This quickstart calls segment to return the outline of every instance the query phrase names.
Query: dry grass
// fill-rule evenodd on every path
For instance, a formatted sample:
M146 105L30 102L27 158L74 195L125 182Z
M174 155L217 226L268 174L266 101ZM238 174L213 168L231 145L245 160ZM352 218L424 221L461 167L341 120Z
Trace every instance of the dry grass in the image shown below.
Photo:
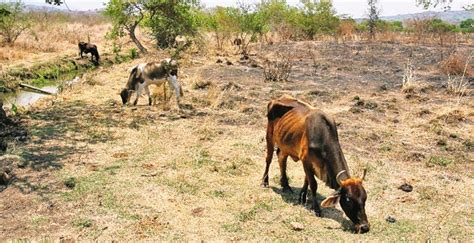
M306 43L291 43L289 48L300 60L294 64L292 82L262 82L263 70L242 65L215 65L216 56L211 56L199 63L190 63L179 72L186 95L181 113L158 106L147 106L147 99L141 99L137 107L122 107L117 93L126 82L130 67L146 60L165 57L154 55L100 70L89 77L108 85L79 85L57 97L44 99L23 116L31 138L25 143L15 143L7 156L15 158L13 166L17 180L0 193L0 209L2 213L0 224L0 240L13 239L57 240L61 237L81 240L160 241L186 241L205 240L228 241L244 240L249 241L438 241L449 240L468 241L472 239L473 197L472 190L473 180L472 147L473 135L467 132L473 129L473 103L469 97L454 110L447 108L450 104L444 91L419 92L419 99L407 99L398 89L403 73L393 69L406 63L406 46L375 46L368 50L358 44L347 47L312 43L318 50L318 67L314 68ZM334 116L338 124L339 139L352 174L358 175L363 168L369 169L365 186L369 195L366 208L371 226L369 234L357 235L350 231L351 225L340 208L323 210L323 218L315 217L308 207L296 203L304 175L301 163L288 162L288 174L295 193L283 193L278 183L278 164L275 158L270 170L270 189L259 188L264 167L266 108L268 101L285 93L292 94L303 99ZM428 70L422 63L439 52L421 48L412 62ZM203 76L213 84L203 89L194 89L193 82L200 82ZM436 75L420 70L416 77L422 83ZM318 200L333 192L320 182ZM397 188L404 183L412 184L414 191L407 194ZM291 226L294 222L302 224L305 229L296 232ZM269 51L277 52L289 47L273 45ZM75 182L75 187L65 185L72 176ZM378 56L377 62L368 62L368 56ZM381 80L387 84L387 89L380 91ZM386 222L388 216L395 217L396 223ZM355 95L364 105L353 104ZM354 48L354 53L342 48ZM350 109L357 105L358 113Z
M409 58L408 61L406 65L405 66L405 70L402 81L402 86L401 91L404 93L413 93L415 92L418 85L417 84L415 73L415 68L413 64L411 62Z
M275 60L266 59L264 65L264 70L263 72L265 80L270 81L287 81L292 71L293 63L294 58L292 53L288 50L281 52L277 53Z
M473 71L473 67L470 63L472 58L472 56L463 55L457 52L453 53L449 57L442 61L440 65L441 67L442 72L448 75L458 75L469 76L471 75Z

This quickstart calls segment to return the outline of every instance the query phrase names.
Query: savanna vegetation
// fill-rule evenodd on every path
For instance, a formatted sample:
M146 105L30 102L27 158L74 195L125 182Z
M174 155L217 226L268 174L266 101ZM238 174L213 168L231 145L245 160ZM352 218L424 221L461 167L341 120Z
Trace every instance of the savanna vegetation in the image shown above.
M255 4L240 0L232 7L206 8L200 1L112 0L99 12L53 11L30 9L22 3L0 3L0 191L0 240L161 240L180 241L184 240L347 241L468 241L473 239L473 121L474 117L473 86L473 18L450 24L438 18L415 18L402 21L385 21L378 1L367 0L367 15L362 20L339 15L330 1L301 0L297 7L284 0L262 0ZM278 161L274 159L270 172L270 188L259 188L265 163L265 133L267 103L287 93L326 112L336 119L340 142L353 176L360 176L365 168L368 172L364 183L368 196L366 210L372 229L366 234L354 234L353 226L339 207L323 209L321 219L312 213L310 203L298 205L298 196L305 174L300 162L288 161L288 173L293 193L283 191L279 184ZM179 80L184 90L183 105L174 104L171 89L165 85L152 89L154 105L123 106L118 93L128 80L131 67L141 63L160 60L170 57L179 61ZM60 91L23 108L14 102L21 83L39 87L54 86ZM101 56L99 64L78 56L78 41L96 44ZM449 1L416 0L420 7L449 6ZM319 181L319 202L333 192ZM46 0L53 6L66 4L60 0ZM184 36L185 44L176 42Z

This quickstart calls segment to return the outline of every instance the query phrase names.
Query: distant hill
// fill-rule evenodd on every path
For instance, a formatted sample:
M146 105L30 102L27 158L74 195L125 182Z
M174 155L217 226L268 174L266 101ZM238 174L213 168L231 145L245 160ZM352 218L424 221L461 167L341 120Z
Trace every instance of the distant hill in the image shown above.
M402 21L411 19L416 18L422 19L429 18L437 18L442 19L442 20L453 24L457 24L464 20L471 18L474 19L474 12L465 10L461 10L463 11L452 11L438 12L430 11L412 14L407 14L391 16L385 16L379 17L384 20L395 21Z

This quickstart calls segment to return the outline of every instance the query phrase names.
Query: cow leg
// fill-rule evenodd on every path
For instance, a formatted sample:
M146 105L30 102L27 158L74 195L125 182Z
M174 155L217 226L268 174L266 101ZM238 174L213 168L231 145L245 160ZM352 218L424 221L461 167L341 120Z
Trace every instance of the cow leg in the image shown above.
M304 168L306 176L306 178L309 184L311 190L312 196L313 202L312 200L313 208L314 212L316 216L320 217L321 215L321 210L316 198L317 184L316 180L315 179L311 161L303 161Z
M261 186L264 187L268 187L269 185L269 178L268 174L269 172L269 168L273 158L274 149L273 134L273 128L274 127L269 124L267 127L266 138L267 150L266 161L266 165L262 180Z
M153 105L152 104L152 100L150 91L148 86L147 86L143 89L145 89L145 93L147 94L149 102L149 106Z
M305 176L304 183L304 184L300 192L299 197L299 203L305 205L307 200L307 194L308 184L308 180Z
M281 178L280 179L280 183L282 187L284 192L292 192L292 190L290 186L289 186L287 174L286 175L287 161L288 155L283 153L280 149L277 149L277 153L280 171Z
M171 87L173 87L174 90L176 95L176 99L178 107L179 109L180 107L180 87L178 83L177 76L170 76L168 79L168 81Z
M137 86L139 87L135 90L137 90L136 94L136 98L133 104L135 107L138 103L138 100L141 95L141 91L143 87L140 85Z

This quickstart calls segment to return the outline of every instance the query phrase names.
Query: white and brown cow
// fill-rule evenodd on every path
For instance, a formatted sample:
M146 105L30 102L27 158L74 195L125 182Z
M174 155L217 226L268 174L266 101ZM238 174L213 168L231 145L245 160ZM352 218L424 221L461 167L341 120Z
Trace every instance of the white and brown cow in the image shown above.
M141 63L132 68L128 81L125 88L120 93L121 98L124 105L128 103L133 93L136 92L136 98L133 104L136 105L140 96L143 89L149 97L149 106L153 103L148 85L154 84L158 86L168 81L170 86L174 89L176 96L176 100L179 108L180 102L180 98L183 94L177 79L178 67L176 60L165 59L160 62Z

